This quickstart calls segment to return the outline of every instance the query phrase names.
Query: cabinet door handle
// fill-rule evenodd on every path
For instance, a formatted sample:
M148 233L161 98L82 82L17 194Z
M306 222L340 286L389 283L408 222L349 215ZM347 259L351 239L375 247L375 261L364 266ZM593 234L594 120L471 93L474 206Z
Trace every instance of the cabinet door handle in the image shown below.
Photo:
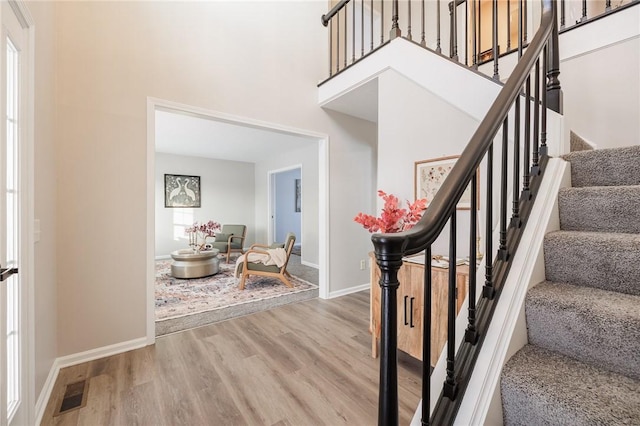
M407 312L407 301L408 297L406 294L404 297L404 326L409 325L408 321L407 320L408 317Z
M413 320L413 315L414 299L416 298L412 297L410 299L410 328L414 328L415 326Z

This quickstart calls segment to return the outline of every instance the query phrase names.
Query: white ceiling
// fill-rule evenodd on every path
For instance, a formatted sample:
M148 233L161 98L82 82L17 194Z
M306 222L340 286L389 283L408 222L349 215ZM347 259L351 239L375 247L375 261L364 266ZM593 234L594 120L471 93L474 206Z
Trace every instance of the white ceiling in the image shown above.
M156 152L235 161L250 162L254 163L282 152L300 148L305 145L316 143L318 138L306 137L283 132L222 121L202 116L157 110L155 118L155 144Z

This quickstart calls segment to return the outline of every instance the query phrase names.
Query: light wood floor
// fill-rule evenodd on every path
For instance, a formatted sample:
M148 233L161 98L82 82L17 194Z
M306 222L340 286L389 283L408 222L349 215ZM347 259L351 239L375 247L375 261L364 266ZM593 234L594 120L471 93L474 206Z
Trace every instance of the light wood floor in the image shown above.
M292 425L377 425L377 411L379 360L370 358L369 311L369 292L361 292L330 300L315 299L159 338L155 345L61 370L41 425ZM408 425L420 398L420 372L415 365L401 362L399 368L400 423ZM84 379L90 380L86 407L53 417L65 384Z

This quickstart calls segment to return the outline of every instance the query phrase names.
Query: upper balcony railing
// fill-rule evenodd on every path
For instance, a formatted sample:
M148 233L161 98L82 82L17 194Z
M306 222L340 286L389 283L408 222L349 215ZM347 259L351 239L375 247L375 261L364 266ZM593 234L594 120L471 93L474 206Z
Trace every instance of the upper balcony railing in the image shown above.
M452 1L430 0L341 0L326 14L322 16L322 24L329 27L329 78L351 66L397 37L402 37L440 54L499 79L500 75L499 58L518 51L520 44L525 48L531 35L536 31L541 10L538 2L521 0L482 1L478 0L455 0L455 8ZM640 0L558 0L559 13L557 17L560 32L582 25L640 2ZM522 38L518 37L519 20L521 24Z

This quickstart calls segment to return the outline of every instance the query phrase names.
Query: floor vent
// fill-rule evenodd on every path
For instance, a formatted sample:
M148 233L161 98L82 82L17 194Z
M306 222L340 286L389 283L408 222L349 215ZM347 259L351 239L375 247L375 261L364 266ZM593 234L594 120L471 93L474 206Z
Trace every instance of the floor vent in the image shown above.
M86 399L88 391L88 383L85 379L78 382L66 385L64 395L60 405L54 416L64 414L70 411L84 407L86 403Z

